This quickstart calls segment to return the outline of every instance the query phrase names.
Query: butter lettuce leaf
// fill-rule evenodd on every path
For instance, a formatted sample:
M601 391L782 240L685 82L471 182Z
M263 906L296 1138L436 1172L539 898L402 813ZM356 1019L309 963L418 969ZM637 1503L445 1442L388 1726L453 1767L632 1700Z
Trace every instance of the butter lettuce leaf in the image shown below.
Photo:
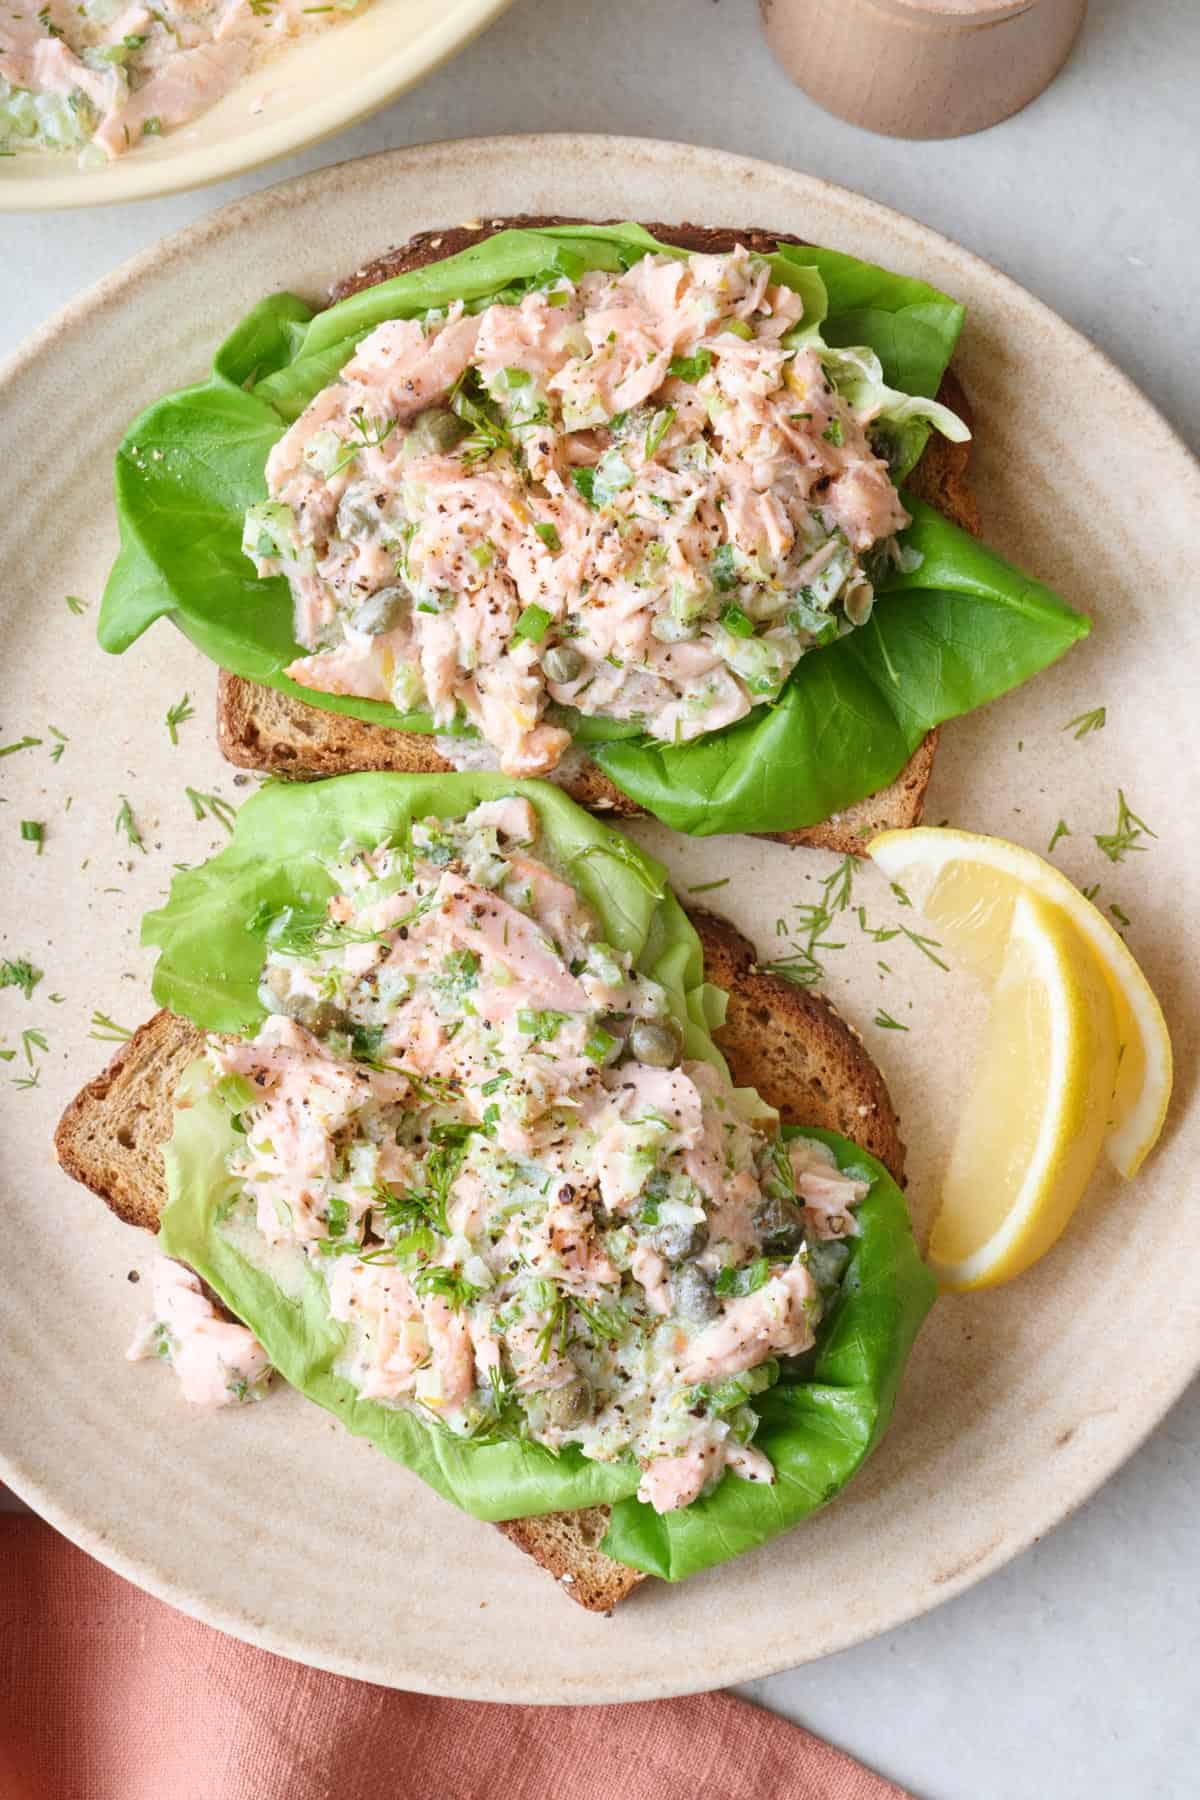
M397 729L430 732L429 713L302 688L284 673L303 648L294 640L292 597L283 576L260 581L241 549L244 510L267 497L265 463L275 442L377 324L462 300L470 309L511 298L552 277L627 267L652 249L683 256L634 224L503 231L449 259L396 277L316 313L293 294L275 295L258 305L219 348L208 380L157 401L130 427L117 453L115 484L121 548L105 588L98 639L109 652L123 652L159 617L169 617L206 655L226 669L317 707ZM637 725L568 716L567 724L611 776L633 798L677 829L704 833L781 830L813 822L885 785L898 773L929 724L966 713L1042 670L1089 629L1079 614L941 520L935 561L928 555L935 524L920 508L906 544L927 557L915 574L883 583L873 627L803 657L775 707L676 750L640 737ZM963 307L928 285L826 249L782 245L772 258L775 276L803 297L802 335L817 331L828 346L869 350L888 389L927 400L935 394L962 327ZM898 404L895 450L899 474L911 467L928 433L928 421Z
M458 1439L433 1422L362 1397L338 1366L346 1346L343 1327L329 1316L323 1281L301 1255L274 1252L241 1219L225 1159L236 1141L232 1114L201 1062L186 1074L187 1098L165 1152L169 1198L161 1223L162 1249L194 1268L257 1335L283 1378L469 1513L492 1521L609 1502L615 1506L605 1548L618 1559L673 1580L730 1557L787 1529L836 1494L870 1452L886 1425L908 1351L934 1296L934 1283L917 1254L903 1198L882 1166L846 1140L818 1132L840 1162L871 1180L838 1299L819 1330L817 1348L756 1402L763 1420L758 1439L779 1472L769 1489L728 1474L715 1493L683 1513L660 1518L635 1498L640 1472L631 1458L602 1466L571 1448L556 1456L533 1444ZM532 801L542 825L541 851L569 875L596 911L605 937L630 952L642 970L664 984L692 1055L723 1063L709 1033L723 1013L720 993L704 983L700 940L666 883L663 867L548 784L512 782L491 774L416 776L367 774L307 785L268 785L241 809L230 845L209 863L177 875L166 904L143 921L143 940L161 949L153 985L157 999L209 1030L252 1033L263 1015L256 989L265 947L250 919L289 905L298 916L320 916L332 888L321 861L349 843L373 846L427 815L458 818L480 801L516 792Z

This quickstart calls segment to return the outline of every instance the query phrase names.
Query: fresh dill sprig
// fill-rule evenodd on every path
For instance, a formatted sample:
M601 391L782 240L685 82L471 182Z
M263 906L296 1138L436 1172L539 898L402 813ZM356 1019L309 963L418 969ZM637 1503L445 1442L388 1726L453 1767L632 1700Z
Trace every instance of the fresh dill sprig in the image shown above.
M1115 829L1111 833L1095 834L1094 840L1100 850L1114 863L1121 862L1129 851L1145 852L1149 846L1137 840L1144 834L1154 839L1158 835L1137 815L1130 809L1123 790L1118 789L1118 815Z
M191 706L189 693L185 692L181 699L169 708L164 716L171 744L178 745L178 726L195 716L195 709Z
M94 1011L90 1021L92 1028L89 1032L89 1037L103 1041L126 1041L132 1038L134 1034L132 1030L121 1026L100 1011Z
M1082 739L1091 733L1103 729L1106 723L1106 708L1101 706L1079 714L1060 728L1064 731L1072 731L1076 740Z
M908 1031L909 1027L901 1023L881 1008L875 1015L874 1022L877 1027L890 1030Z
M35 967L26 959L6 959L0 962L0 989L12 986L20 989L27 1000L31 1000L34 988L43 978L43 972Z
M822 880L820 901L796 903L793 909L796 918L790 928L786 919L776 921L776 935L787 940L784 954L762 965L765 972L777 975L800 987L813 986L824 978L825 969L818 953L834 951L845 947L844 942L833 941L824 935L830 928L837 914L844 912L851 903L855 858L847 855L833 872Z
M867 921L864 907L858 906L856 913L861 931L873 941L879 943L891 941L898 937L903 937L911 943L935 965L946 972L950 968L935 952L941 948L940 941L902 925L887 927L872 927Z
M38 1028L27 1028L21 1032L21 1039L27 1065L32 1069L34 1065L34 1051L48 1052L48 1043L44 1035Z
M726 877L703 883L690 885L686 891L691 894L698 894L716 890L729 884L730 878Z
M115 822L116 833L124 832L130 845L141 850L143 854L147 854L147 848L127 797L122 794L120 807Z
M1064 821L1060 818L1055 827L1047 848L1047 855L1052 853L1057 843L1061 838L1072 835L1071 831Z
M0 757L11 755L29 748L38 746L44 741L40 738L27 734L20 739L4 746L0 746Z
M419 1295L435 1295L445 1300L452 1310L461 1310L473 1303L484 1290L466 1280L461 1271L441 1265L427 1265L416 1272L412 1279L413 1290Z
M1114 902L1109 904L1109 911L1121 930L1129 928L1131 921L1129 917L1123 910L1119 904Z
M213 793L201 793L190 787L185 787L185 793L191 805L193 817L200 822L210 815L232 834L236 818L236 809L227 801Z
M69 594L65 596L65 603L70 612L75 615L81 615L86 609L88 603L77 595Z
M345 454L335 463L330 471L329 480L351 463L364 450L381 446L390 437L396 426L397 420L369 419L360 406L349 415L356 435L347 440L348 448Z
M65 748L69 740L68 736L57 728L52 725L48 728L53 737L58 740L52 748L50 753L52 762L58 763L61 759Z

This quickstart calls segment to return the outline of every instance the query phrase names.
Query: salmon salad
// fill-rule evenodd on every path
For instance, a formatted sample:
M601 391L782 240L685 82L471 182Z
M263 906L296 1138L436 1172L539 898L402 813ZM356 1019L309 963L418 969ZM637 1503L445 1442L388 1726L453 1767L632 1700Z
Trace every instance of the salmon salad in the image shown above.
M381 702L431 718L437 732L473 734L511 775L550 775L585 718L675 745L728 726L778 695L802 656L867 622L880 576L915 554L896 541L909 519L875 428L881 416L925 418L956 439L969 433L946 407L887 389L872 350L830 349L805 319L802 294L773 280L770 262L740 246L728 254L647 255L623 272L555 273L516 300L469 311L462 302L378 325L275 445L266 464L268 498L247 509L243 547L261 577L286 576L301 655L286 673L308 690Z
M770 1484L774 1466L753 1441L759 1415L748 1402L779 1380L784 1359L803 1356L841 1279L871 1174L841 1169L818 1136L780 1134L776 1115L713 1060L691 1059L668 992L601 936L596 917L545 840L528 799L487 800L456 821L428 817L371 850L347 846L326 866L335 891L316 922L262 904L253 924L266 946L259 996L267 1014L253 1038L209 1037L206 1076L234 1115L236 1142L226 1161L233 1194L221 1229L262 1256L287 1255L319 1280L329 1316L345 1330L337 1368L363 1399L411 1410L462 1440L523 1440L605 1462L637 1458L641 1499L663 1514L688 1505L726 1476ZM219 1314L192 1272L167 1261L155 1281L155 1311L130 1354L162 1356L177 1368L187 1397L208 1404L259 1397L268 1377L265 1354L246 1329Z
M153 7L136 0L40 0L5 0L0 7L0 154L36 149L79 151L81 166L101 165L139 145L189 123L232 89L251 70L301 36L344 21L368 0L331 0L330 4L304 4L304 0L161 0Z

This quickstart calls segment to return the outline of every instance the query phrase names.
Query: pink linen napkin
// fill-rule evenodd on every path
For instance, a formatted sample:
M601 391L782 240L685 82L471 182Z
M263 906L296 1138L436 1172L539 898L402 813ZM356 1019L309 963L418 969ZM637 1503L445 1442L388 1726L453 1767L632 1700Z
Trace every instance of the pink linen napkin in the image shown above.
M715 1693L664 1702L570 1709L476 1704L400 1692L303 1667L235 1640L175 1611L124 1581L34 1518L0 1518L0 1793L4 1800L401 1800L408 1796L442 1800L912 1800L897 1788L810 1734L729 1695Z

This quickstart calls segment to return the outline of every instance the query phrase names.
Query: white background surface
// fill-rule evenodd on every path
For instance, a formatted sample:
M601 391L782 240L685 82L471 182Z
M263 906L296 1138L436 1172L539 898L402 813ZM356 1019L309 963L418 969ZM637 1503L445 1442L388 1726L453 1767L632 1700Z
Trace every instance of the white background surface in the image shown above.
M781 74L760 38L752 0L520 0L498 26L428 84L370 122L306 155L223 187L153 203L81 213L0 219L0 354L8 351L61 304L133 253L240 193L321 164L401 144L522 129L615 131L699 142L773 160L834 180L916 216L1003 268L1088 334L1134 378L1195 448L1200 442L1200 13L1196 0L1093 0L1084 36L1059 81L1026 112L982 135L945 144L907 144L870 136L818 112ZM1189 1800L1200 1793L1200 1593L1195 1492L1200 1483L1200 1389L1194 1388L1142 1451L1084 1510L1023 1559L923 1620L833 1659L753 1685L753 1696L841 1745L930 1800ZM1137 1358L1114 1319L1112 1341L1096 1353ZM1119 482L1122 446L1113 444L1113 480ZM1037 380L1037 344L1030 345L1029 379Z

